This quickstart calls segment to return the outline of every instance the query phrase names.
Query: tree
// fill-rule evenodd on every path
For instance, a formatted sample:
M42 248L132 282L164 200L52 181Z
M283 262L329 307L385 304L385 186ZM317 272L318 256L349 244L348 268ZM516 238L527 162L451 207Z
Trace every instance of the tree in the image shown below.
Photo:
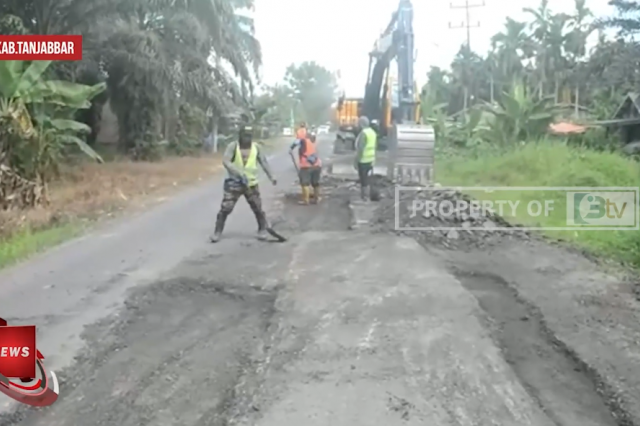
M292 112L294 112L298 103L295 92L290 87L282 85L269 86L264 88L264 92L257 98L255 103L257 108L266 108L268 109L263 118L264 122L276 128L287 127L291 125ZM302 116L297 118L301 120Z
M158 158L166 147L182 154L202 143L204 128L216 133L216 126L231 112L247 108L262 60L260 45L256 38L252 19L244 12L253 7L253 0L10 0L0 1L0 34L83 34L83 60L78 62L58 62L45 66L40 62L25 68L24 75L34 76L37 68L41 72L30 80L32 92L7 92L23 68L0 67L0 108L0 181L8 186L0 186L0 202L5 208L7 199L29 199L31 204L38 204L57 166L78 150L97 158L87 143L96 132L102 106L108 100L118 119L120 147L134 158L141 160ZM61 104L34 100L33 96L52 96L54 86L58 97L85 91L82 106L71 103ZM32 196L15 195L19 188L28 188Z
M636 0L610 0L608 4L612 6L617 10L617 15L613 17L607 17L600 20L600 24L605 27L614 28L618 29L620 35L634 35L640 32L640 1Z
M430 122L438 123L436 131L460 142L469 138L469 126L468 117L478 118L475 110L481 109L488 119L473 127L479 129L492 129L493 133L484 133L484 140L505 143L518 139L534 138L544 133L546 125L554 116L572 114L579 119L609 119L627 93L640 91L640 43L629 37L640 30L640 0L613 0L609 3L618 8L615 16L602 19L593 16L585 0L574 0L574 9L570 14L554 13L548 0L541 0L537 8L524 9L530 19L523 22L507 19L502 30L493 36L491 49L485 56L471 51L463 45L447 70L433 68L429 71L423 104L429 106L422 111L431 111L431 116L424 117ZM619 35L614 39L609 39L601 32L596 46L588 52L586 40L599 26L619 29ZM444 109L433 107L443 101L447 103L448 122L442 115ZM464 87L469 91L469 106L464 103ZM567 108L567 104L573 104L573 108ZM457 137L452 136L459 129ZM468 126L461 130L460 125Z
M106 80L112 108L118 117L122 150L130 151L136 158L151 158L160 140L174 138L180 109L187 103L203 111L210 110L218 117L223 116L236 105L244 105L262 60L260 46L254 35L253 21L242 12L253 7L253 0L187 0L182 2L147 0L9 0L0 3L0 28L9 33L58 34L83 33L84 60L79 63L58 64L51 70L57 77L75 81L82 77L90 81ZM229 75L225 70L224 63L229 64L235 75Z
M286 69L285 81L294 99L299 102L301 119L318 124L326 122L331 118L331 106L335 99L335 93L337 86L335 74L315 62L304 62L299 65L291 65Z

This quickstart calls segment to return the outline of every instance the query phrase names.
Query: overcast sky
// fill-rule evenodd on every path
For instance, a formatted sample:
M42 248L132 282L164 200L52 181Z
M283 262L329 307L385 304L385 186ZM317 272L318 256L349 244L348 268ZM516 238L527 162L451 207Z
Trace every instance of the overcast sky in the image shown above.
M282 81L286 67L290 64L313 60L326 67L341 74L341 86L348 96L362 96L368 67L368 53L382 30L388 25L393 11L397 8L398 0L256 0L255 16L257 36L262 44L264 59L262 75L264 84L273 84ZM461 25L465 18L464 9L452 9L448 0L413 0L415 12L414 25L416 47L418 51L415 74L419 84L425 83L427 71L431 65L447 66L466 38L465 29L449 29L449 21L454 25ZM523 18L522 7L537 7L538 0L485 0L485 6L471 9L471 20L474 24L480 21L480 27L472 29L472 49L485 53L488 49L490 37L501 29L507 16L517 19ZM610 15L611 11L606 0L586 0L589 7L597 16ZM554 11L570 12L573 8L574 0L552 0L551 4ZM451 0L455 6L464 5L464 0ZM482 0L469 0L470 4L482 4Z

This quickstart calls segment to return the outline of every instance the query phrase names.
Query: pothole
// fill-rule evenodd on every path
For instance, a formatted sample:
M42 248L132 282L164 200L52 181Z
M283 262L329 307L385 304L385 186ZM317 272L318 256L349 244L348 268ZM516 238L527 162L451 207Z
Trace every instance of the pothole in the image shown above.
M349 187L345 186L344 181L328 177L323 180L321 191L321 200L319 204L299 205L301 190L299 186L294 187L285 194L284 214L282 222L278 224L277 229L285 232L300 233L311 231L329 232L336 231L348 231L350 224L349 199L351 193Z
M530 394L555 424L565 426L631 426L607 397L606 392L592 373L550 334L537 311L524 303L502 278L493 275L471 273L458 270L453 272L459 280L477 299L480 306L488 316L488 325L496 342L502 350L505 358Z
M174 278L142 289L132 294L125 306L118 314L87 329L83 336L88 344L84 353L77 357L74 366L60 372L62 396L54 405L43 410L24 409L0 420L1 424L27 426L85 424L129 426L160 424L226 424L232 407L237 413L236 392L239 382L254 374L260 348L269 334L268 330L275 308L276 293L257 290L250 287L229 286L214 281Z

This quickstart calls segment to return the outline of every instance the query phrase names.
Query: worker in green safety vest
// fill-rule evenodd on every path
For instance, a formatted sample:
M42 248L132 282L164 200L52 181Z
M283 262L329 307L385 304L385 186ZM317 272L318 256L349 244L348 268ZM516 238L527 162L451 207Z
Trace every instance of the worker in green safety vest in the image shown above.
M227 172L227 176L224 182L224 191L223 198L216 222L215 231L211 238L211 242L218 242L221 237L227 217L233 210L239 198L244 196L258 221L258 238L263 241L267 236L267 224L265 214L262 208L258 177L258 165L262 168L274 186L277 182L267 161L258 144L252 141L253 129L247 126L241 126L238 141L229 144L226 149L223 160L223 164Z
M357 137L355 144L357 154L354 162L354 166L358 172L358 175L361 188L361 196L364 201L368 201L371 197L370 186L370 178L373 172L373 168L375 164L377 145L377 133L371 128L370 123L367 117L361 116L359 119L359 126L361 130Z

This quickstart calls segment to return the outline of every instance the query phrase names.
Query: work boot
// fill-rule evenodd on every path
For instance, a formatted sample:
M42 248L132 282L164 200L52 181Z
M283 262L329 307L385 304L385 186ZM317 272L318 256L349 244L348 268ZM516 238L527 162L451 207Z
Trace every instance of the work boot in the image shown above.
M261 241L263 241L267 239L267 234L266 227L267 229L267 224L266 220L263 215L262 217L258 218L258 226L257 239Z
M367 186L362 186L361 189L361 199L366 202L370 201L369 200L369 194L370 196L369 187Z
M313 198L312 202L313 204L317 204L319 203L321 199L320 194L320 187L318 186L313 188Z
M225 225L226 217L224 217L220 215L218 215L216 222L214 234L210 237L210 241L213 243L217 243L221 238L222 233Z
M301 199L299 203L299 204L304 205L309 205L310 191L308 186L303 186L302 189Z

